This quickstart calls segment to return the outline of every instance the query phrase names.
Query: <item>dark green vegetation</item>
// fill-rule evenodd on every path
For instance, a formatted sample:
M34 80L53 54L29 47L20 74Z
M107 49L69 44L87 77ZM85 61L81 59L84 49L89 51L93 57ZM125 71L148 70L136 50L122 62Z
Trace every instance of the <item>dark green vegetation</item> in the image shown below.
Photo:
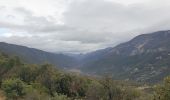
M151 95L143 90L138 88L140 85L133 83L121 81L114 81L110 78L108 77L99 79L85 76L77 75L69 73L65 73L55 68L51 65L50 64L36 65L26 64L20 61L21 60L17 57L9 57L8 55L4 54L0 54L0 86L5 95L8 100L151 100Z

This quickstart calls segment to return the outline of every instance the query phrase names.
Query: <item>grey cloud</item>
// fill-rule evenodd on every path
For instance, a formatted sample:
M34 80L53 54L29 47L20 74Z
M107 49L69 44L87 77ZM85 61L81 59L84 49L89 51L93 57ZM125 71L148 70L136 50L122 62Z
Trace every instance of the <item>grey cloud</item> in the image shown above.
M6 7L4 6L0 6L0 10L4 9Z
M101 31L105 30L113 32L124 32L132 30L139 28L142 28L149 27L169 17L170 17L169 10L170 7L168 6L161 5L157 6L152 2L151 4L135 4L127 6L125 5L115 3L102 0L85 0L83 1L79 0L81 1L72 2L69 7L67 12L65 14L65 23L73 26L81 28L81 27L86 28L90 30L95 30Z
M32 12L27 9L26 9L22 7L16 7L18 8L14 8L14 11L16 11L20 13L21 14L31 16L29 15L33 15Z
M24 31L34 33L38 32L45 33L49 33L59 31L64 31L73 29L73 28L63 25L56 24L56 21L52 20L48 20L48 18L43 16L34 16L32 12L24 8L20 7L19 8L15 8L11 10L15 12L14 13L20 14L17 16L22 16L23 18L23 20L21 20L22 24L16 23L12 23L7 20L8 21L4 21L0 20L0 27L8 28L11 29L15 29ZM15 21L15 17L18 17L14 15L6 15L6 17L9 16L13 17Z
M169 11L170 7L170 3L166 0L153 0L148 3L133 4L127 5L116 3L111 0L110 1L104 0L69 0L69 3L67 3L67 8L63 14L62 20L56 20L58 14L54 14L54 16L38 16L34 14L31 10L21 7L14 8L6 7L0 7L0 13L7 12L3 14L5 15L4 19L0 17L0 27L6 28L10 30L14 30L14 32L21 32L31 34L31 37L25 36L24 39L20 36L0 37L1 41L6 41L12 43L22 43L22 45L26 45L32 47L38 48L49 51L56 52L87 52L98 49L116 45L119 43L124 42L141 33L167 29L170 29L170 15ZM7 8L12 10L9 13L5 9ZM5 19L5 18L9 18L11 20ZM58 23L62 21L62 24Z
M85 43L87 44L82 44L81 42L77 41L67 41L51 39L47 39L49 38L45 36L43 37L35 37L37 36L29 37L24 37L16 36L13 36L9 37L0 37L0 40L3 41L10 43L21 45L25 45L32 48L36 48L47 51L53 52L57 52L72 53L84 53L88 51L95 50L100 47L99 45L101 44L93 44L89 43L91 44Z
M47 20L47 18L45 17L39 17L33 16L33 15L30 11L20 7L21 8L15 8L14 10L20 13L25 16L24 17L23 24L12 23L8 22L0 22L0 25L1 27L13 29L20 30L27 32L31 34L36 34L34 33L40 34L38 33L44 34L48 34L52 36L48 38L50 38L57 37L55 38L61 40L66 41L78 41L82 43L98 43L106 41L109 34L106 33L108 32L92 32L87 29L82 29L71 27L65 25L61 25L55 24L55 22Z

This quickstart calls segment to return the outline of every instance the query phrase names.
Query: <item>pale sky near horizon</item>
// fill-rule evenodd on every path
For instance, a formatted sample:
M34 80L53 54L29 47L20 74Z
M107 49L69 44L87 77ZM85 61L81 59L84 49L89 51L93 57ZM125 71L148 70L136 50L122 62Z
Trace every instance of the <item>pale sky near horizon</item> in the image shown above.
M0 0L0 14L1 12L0 21L0 42L5 42L22 45L43 50L53 52L76 53L83 53L92 51L108 47L112 47L120 43L127 41L132 38L140 34L162 30L170 30L170 12L169 14L170 6L170 0Z

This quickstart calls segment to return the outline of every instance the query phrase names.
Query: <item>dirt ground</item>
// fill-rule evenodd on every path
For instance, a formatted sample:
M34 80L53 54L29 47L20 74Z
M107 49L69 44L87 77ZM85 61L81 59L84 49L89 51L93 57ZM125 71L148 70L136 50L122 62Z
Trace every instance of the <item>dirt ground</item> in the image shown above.
M0 100L6 100L5 97L1 91L0 92Z

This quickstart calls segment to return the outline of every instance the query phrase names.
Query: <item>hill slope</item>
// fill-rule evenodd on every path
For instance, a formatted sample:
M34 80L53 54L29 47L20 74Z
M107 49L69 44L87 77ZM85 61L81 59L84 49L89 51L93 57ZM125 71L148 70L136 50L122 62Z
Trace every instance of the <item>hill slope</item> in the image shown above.
M16 45L12 44L4 43L5 42L0 42L0 52L6 53L6 54L19 56L21 59L28 63L32 63L39 64L47 62L53 64L57 66L64 67L69 67L73 65L75 61L72 57L67 56L63 54L57 54L51 53L36 49L30 48L23 46Z
M170 31L158 31L160 32L155 32L153 33L140 35L129 41L130 42L123 43L113 48L109 48L91 53L82 60L86 61L87 62L83 64L81 69L86 73L95 74L105 74L105 73L113 75L114 78L119 79L128 79L145 82L155 82L159 80L159 81L165 76L169 75L170 67ZM92 59L89 61L85 59Z

